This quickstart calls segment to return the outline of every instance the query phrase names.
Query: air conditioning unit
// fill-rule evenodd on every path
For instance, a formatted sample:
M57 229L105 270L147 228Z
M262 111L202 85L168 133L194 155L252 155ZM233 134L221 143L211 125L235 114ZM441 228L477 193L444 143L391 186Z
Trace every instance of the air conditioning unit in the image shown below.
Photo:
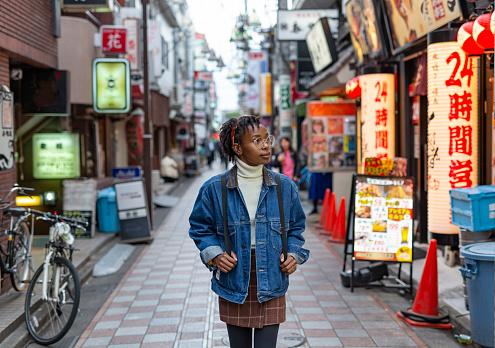
M172 88L170 102L170 106L172 109L179 110L182 108L184 102L183 91L182 86L176 84L172 86Z

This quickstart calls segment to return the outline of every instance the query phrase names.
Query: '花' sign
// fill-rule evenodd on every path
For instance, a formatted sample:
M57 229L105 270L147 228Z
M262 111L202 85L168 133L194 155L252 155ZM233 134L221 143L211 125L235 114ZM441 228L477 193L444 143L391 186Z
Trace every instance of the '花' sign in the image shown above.
M368 74L360 76L360 83L362 87L362 156L363 160L368 157L385 158L391 158L395 157L395 78L394 74L386 73L381 73L377 74Z
M478 58L469 58L460 48L457 42L442 42L428 45L428 152L427 168L428 172L428 229L435 233L457 233L459 228L450 224L451 219L450 214L445 214L445 209L450 206L450 189L477 186L478 180Z
M127 49L127 43L126 45L127 35L127 30L125 27L109 26L101 26L101 49L103 53L126 53Z

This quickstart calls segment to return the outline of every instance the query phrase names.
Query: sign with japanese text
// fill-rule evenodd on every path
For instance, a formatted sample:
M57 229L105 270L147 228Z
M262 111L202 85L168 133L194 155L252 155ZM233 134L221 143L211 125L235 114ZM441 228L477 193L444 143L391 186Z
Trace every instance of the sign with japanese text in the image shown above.
M405 177L385 177L361 175L356 175L353 185L355 190L354 207L354 258L362 260L374 260L408 262L412 262L413 236L413 203L414 183L413 178Z
M2 122L0 132L0 170L10 169L14 168L15 157L14 146L14 120L13 107L14 103L13 99L14 93L0 93L0 117Z
M458 0L421 0L417 1L401 0L384 0L387 14L385 17L389 25L392 48L396 53L401 50L404 49L418 39L448 23L462 16L462 11Z
M127 59L117 58L98 58L93 61L93 107L96 113L124 113L130 110L130 98L131 92L129 63Z
M290 86L291 88L291 76L285 74L279 76L280 103L279 109L280 117L280 122L279 120L280 128L280 136L286 136L290 137L292 129L291 103Z
M36 179L64 179L80 177L80 153L79 134L59 133L39 133L33 135L33 177Z
M129 62L131 71L140 71L139 49L140 51L139 42L139 20L136 18L124 18L122 21L123 25L127 30L127 53L125 57Z
M200 71L195 71L194 74L194 78L195 80L208 81L213 80L213 74L212 72Z
M330 65L338 59L338 55L332 35L329 26L327 18L320 18L314 25L309 32L306 38L307 45L311 58L315 72L318 73Z
M450 197L449 193L450 189L477 186L478 180L478 58L470 58L464 53L456 42L443 42L428 45L428 118L427 163L428 185L428 230L435 233L458 233L459 227L451 224L451 214L446 212L450 205Z
M72 11L78 11L85 12L89 10L92 10L96 12L111 12L113 9L113 0L82 0L84 1L78 0L61 0L60 8L65 9L69 9Z
M397 176L401 177L407 175L407 159L405 158L397 157L392 159L390 158L381 158L383 159L375 158L365 158L365 167L364 174L368 175L383 176Z
M103 26L100 28L101 36L101 49L103 53L126 53L127 45L127 30L125 27L111 26Z
M356 128L355 105L355 101L335 102L312 101L307 103L307 118L309 123L306 129L308 142L308 166L312 172L329 172L344 168L355 168L356 164Z
M383 50L383 45L377 19L375 7L373 0L349 0L345 6L347 20L355 53L358 61L363 62L363 55L367 55L373 58L379 55Z
M338 9L313 9L311 10L278 10L277 33L277 39L280 41L301 41L305 40L308 33L316 22L321 18L326 17L330 17L330 26L331 32L336 34L338 31Z
M361 128L362 136L362 159L371 157L382 158L391 158L395 157L395 78L394 74L384 73L378 74L368 74L360 76L360 82L362 90L361 108L362 110L362 130Z

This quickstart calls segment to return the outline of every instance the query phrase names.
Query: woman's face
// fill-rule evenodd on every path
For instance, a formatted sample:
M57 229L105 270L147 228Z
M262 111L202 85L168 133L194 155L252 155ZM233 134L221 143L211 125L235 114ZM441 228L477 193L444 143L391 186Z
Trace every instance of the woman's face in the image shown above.
M283 138L282 140L281 138L280 144L283 151L285 151L289 150L290 144L290 143L287 139Z
M248 126L246 133L242 136L240 144L234 144L233 148L239 159L250 166L254 166L268 164L271 159L271 146L265 141L260 143L260 149L255 145L254 140L258 139L261 140L266 140L269 135L264 125L256 126L253 129Z

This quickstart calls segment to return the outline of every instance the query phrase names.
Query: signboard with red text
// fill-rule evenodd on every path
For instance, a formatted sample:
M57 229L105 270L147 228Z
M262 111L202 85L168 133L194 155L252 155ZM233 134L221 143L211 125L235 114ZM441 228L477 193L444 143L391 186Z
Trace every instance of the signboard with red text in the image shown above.
M477 186L478 180L478 58L470 58L464 53L456 42L441 42L428 45L428 127L427 150L428 200L428 230L435 233L454 234L458 233L459 227L451 224L451 214L445 210L450 207L450 196L448 192L452 189Z
M122 21L124 26L127 30L127 53L125 56L129 62L131 71L136 71L140 70L139 49L139 20L136 18L124 18Z
M374 260L408 262L412 262L413 238L413 203L414 183L413 178L405 177L386 177L362 175L356 175L354 182L354 238L354 258L362 260Z
M127 45L127 30L125 27L111 26L103 26L100 28L101 36L101 49L103 53L126 53Z
M361 101L362 109L362 152L361 156L362 160L372 157L381 158L391 158L395 157L395 78L394 74L386 73L380 73L376 74L368 74L360 76L360 82L362 90L362 97Z

